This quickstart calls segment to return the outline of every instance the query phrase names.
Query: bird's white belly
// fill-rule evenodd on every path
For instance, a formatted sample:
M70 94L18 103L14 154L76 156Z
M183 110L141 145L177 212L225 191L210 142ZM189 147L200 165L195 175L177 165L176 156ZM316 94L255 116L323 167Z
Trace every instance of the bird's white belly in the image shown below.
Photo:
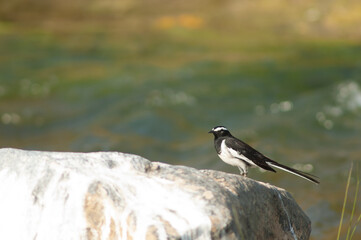
M220 155L219 153L219 158L220 156L221 160L228 164L232 165L233 166L238 166L243 163L242 162L242 161L232 156L227 149L222 149Z
M237 152L232 149L230 151L227 147L225 143L225 140L223 140L221 144L221 152L218 156L222 159L221 160L230 165L240 167L244 169L248 167L247 166L245 162L249 163L250 167L254 166L254 163L248 159L243 155L238 154Z

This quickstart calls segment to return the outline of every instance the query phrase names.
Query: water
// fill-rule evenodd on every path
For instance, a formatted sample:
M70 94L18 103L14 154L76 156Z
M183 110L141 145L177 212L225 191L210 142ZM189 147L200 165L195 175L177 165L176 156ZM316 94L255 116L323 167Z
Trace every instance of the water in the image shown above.
M211 46L191 43L173 43L163 46L153 46L161 39L156 34L149 42L140 40L127 46L110 41L107 35L78 35L60 39L50 34L13 34L1 35L0 96L0 146L35 150L89 152L94 151L118 151L137 154L152 160L204 169L213 169L234 173L239 171L219 160L213 147L213 137L206 133L215 125L225 125L235 135L275 160L311 173L320 177L321 185L317 186L287 173L263 173L256 169L250 169L249 177L287 189L310 217L313 223L312 239L326 239L335 238L340 217L348 170L351 161L360 162L361 98L361 46L342 42L330 43L324 42L272 43L263 47L251 44L234 52L223 47L219 52ZM346 212L346 219L350 218L351 204ZM350 184L355 187L355 177ZM361 235L360 228L355 238ZM358 213L361 206L358 201Z

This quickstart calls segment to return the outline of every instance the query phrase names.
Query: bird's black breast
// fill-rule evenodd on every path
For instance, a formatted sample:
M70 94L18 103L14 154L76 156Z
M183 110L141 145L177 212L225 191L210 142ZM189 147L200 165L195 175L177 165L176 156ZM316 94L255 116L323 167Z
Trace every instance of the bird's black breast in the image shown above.
M214 145L217 153L220 154L221 152L221 147L222 141L225 139L221 137L214 140Z

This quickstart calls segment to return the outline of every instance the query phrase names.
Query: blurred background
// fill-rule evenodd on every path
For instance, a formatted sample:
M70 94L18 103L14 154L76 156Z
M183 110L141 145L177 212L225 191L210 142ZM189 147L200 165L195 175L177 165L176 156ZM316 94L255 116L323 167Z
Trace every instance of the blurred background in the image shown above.
M156 0L13 0L0 2L0 146L33 150L89 152L94 151L119 151L141 155L150 160L193 167L219 170L238 174L238 170L223 163L217 156L213 146L213 136L207 133L215 125L225 125L235 135L275 160L320 177L321 185L317 186L300 178L280 171L276 174L250 169L249 177L276 185L288 190L312 220L312 239L336 239L348 174L352 160L355 171L351 180L341 239L345 239L351 217L361 148L361 2L357 0L316 1L312 0L195 0L172 1ZM361 201L357 200L353 224L361 211ZM361 239L361 226L355 232L354 239Z

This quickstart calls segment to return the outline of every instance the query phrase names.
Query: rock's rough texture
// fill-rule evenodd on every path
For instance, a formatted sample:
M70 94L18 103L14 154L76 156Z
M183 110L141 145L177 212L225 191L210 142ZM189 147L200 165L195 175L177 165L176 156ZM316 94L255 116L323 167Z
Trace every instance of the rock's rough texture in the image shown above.
M22 239L51 240L64 239L186 239L308 239L311 231L310 221L290 195L285 191L276 187L239 176L210 170L198 170L188 167L167 165L163 163L149 161L139 156L114 152L80 153L70 153L27 151L12 149L0 149L0 239Z

